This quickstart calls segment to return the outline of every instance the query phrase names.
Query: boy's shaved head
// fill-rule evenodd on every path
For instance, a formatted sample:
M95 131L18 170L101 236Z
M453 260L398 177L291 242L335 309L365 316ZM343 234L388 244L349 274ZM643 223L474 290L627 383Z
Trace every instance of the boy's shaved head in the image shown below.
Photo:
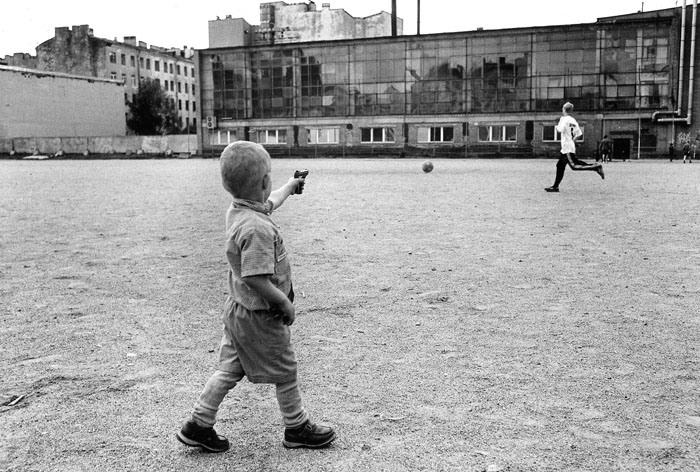
M574 105L570 102L566 102L563 106L563 110L567 112L567 113L571 112L574 108Z
M228 145L221 154L220 163L222 182L225 189L235 197L240 198L246 198L261 185L262 179L271 169L271 161L269 155L261 144L245 141L238 141Z

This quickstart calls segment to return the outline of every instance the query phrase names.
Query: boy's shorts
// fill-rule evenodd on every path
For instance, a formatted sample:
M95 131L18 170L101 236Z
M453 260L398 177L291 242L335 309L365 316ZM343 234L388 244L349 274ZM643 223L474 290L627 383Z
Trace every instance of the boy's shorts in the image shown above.
M272 311L251 311L228 298L223 318L224 324L219 360L219 370L243 374L253 383L286 383L297 379L297 362L291 343L291 334L289 326L283 324L281 315Z

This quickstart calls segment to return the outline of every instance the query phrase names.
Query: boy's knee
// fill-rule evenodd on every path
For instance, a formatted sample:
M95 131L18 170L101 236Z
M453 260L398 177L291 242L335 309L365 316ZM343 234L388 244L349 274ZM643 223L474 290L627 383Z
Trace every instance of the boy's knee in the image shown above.
M229 372L221 370L217 370L213 375L219 383L224 385L229 388L233 388L243 377L243 373L233 372Z

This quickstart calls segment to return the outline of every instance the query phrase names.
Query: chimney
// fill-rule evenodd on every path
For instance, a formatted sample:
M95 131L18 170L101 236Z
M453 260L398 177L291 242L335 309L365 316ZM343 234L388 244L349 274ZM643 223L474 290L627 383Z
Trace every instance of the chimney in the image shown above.
M397 36L397 15L396 0L392 0L391 24L391 36L393 37Z

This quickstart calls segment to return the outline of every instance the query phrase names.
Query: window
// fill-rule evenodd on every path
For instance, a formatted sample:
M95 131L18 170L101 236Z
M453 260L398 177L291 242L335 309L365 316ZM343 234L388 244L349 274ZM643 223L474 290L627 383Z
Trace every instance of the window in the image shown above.
M131 86L133 87L137 87L137 81L135 75L132 75L131 78Z
M192 101L192 111L195 112L196 112L196 102L194 101Z
M139 60L140 67L144 68L144 58L142 57L140 57Z
M286 144L286 130L282 129L270 129L266 130L257 130L258 143L263 144Z
M117 78L117 73L115 72L111 72L110 75L110 79L112 80L116 80Z
M135 60L135 56L131 55L130 58L130 63L132 67L135 67L136 63Z
M154 62L154 67L155 71L160 71L160 61L156 60Z
M556 130L556 125L544 125L542 133L542 142L560 142L561 138L561 134ZM576 142L583 142L585 134L584 130L584 126L579 125L582 133L584 133L580 137L576 139Z
M169 65L169 71L172 75L173 71L173 65L171 62Z
M189 111L189 101L186 100L185 103L185 110L188 111Z
M192 95L195 95L195 84L192 84Z
M176 68L177 70L177 74L180 75L181 73L181 66L178 64Z
M309 144L337 144L339 141L339 128L313 128L311 129L307 129L308 139Z
M517 127L513 125L489 125L485 126L479 126L479 141L484 142L513 142L517 141Z
M150 70L151 68L151 62L150 58L147 58L146 61L146 69Z
M177 89L178 93L181 93L182 89L181 91L181 82L178 81L177 84Z
M125 84L126 84L126 74L124 73L121 74L122 83Z
M195 70L192 66L191 71L191 76L194 77L195 77Z
M173 91L175 90L174 85L174 81L171 80L170 83L170 90Z
M182 100L178 99L178 110L182 110Z
M394 128L361 128L361 142L366 143L375 142L394 143Z
M187 67L182 68L184 69L184 76L187 76L188 75L188 71Z
M452 142L454 139L454 127L418 127L418 136L417 138L419 143L438 142Z
M158 86L159 86L161 85L160 80L161 79L157 78L155 79Z
M109 62L112 63L116 64L117 62L117 57L115 52L109 52Z
M125 54L121 54L121 65L126 65L126 56Z
M189 93L189 84L187 83L185 83L185 93Z

